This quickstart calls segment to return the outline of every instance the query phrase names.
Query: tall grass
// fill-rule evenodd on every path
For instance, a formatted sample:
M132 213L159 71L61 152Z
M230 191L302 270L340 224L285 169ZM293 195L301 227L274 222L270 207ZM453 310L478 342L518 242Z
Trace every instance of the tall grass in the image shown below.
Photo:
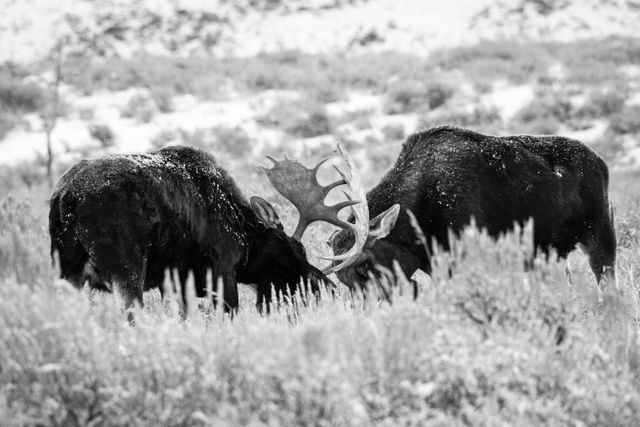
M637 334L640 243L629 236L640 224L636 209L640 201L636 177L616 174L611 194L615 204L620 244L618 259L619 289L608 289L599 303L593 276L583 261L572 266L571 284L566 280L564 263L537 259L533 270L525 273L523 266L530 252L530 229L522 235L512 232L494 243L486 234L468 229L450 254L437 252L432 278L421 282L421 295L414 301L401 278L390 303L340 293L336 298L260 316L246 294L240 312L233 321L209 310L192 312L185 322L155 294L146 295L146 308L137 311L137 326L129 327L113 295L99 296L92 307L85 296L56 278L48 260L45 212L18 201L5 202L1 208L0 268L3 274L0 286L0 419L7 425L424 425L633 425L640 415L639 359ZM13 230L20 231L16 238L4 238ZM30 269L30 276L16 273Z

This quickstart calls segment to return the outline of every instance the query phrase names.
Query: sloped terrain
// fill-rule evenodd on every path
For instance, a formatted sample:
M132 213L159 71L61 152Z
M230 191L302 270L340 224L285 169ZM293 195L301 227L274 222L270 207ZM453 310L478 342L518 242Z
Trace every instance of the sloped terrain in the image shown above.
M142 51L154 54L190 56L195 55L251 56L263 52L298 50L308 53L329 53L346 50L390 50L428 56L434 49L476 43L481 40L507 39L511 40L562 41L610 36L636 36L640 5L636 0L581 1L573 0L523 0L511 1L467 0L405 0L401 2L392 0L240 1L147 0L134 3L121 0L65 0L54 3L44 0L27 0L19 2L4 0L0 2L3 12L0 21L0 36L3 41L0 51L0 59L22 62L40 59L48 53L59 37L70 35L98 42L102 50L125 56Z

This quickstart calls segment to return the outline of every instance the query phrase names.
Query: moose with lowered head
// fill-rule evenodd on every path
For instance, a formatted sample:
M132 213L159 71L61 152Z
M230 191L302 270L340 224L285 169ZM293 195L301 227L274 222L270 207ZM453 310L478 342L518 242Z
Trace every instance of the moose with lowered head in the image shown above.
M578 244L587 256L598 284L615 281L616 242L613 213L608 198L608 167L599 156L579 141L558 136L489 136L468 130L445 126L422 131L408 137L394 165L366 197L369 211L374 218L370 223L371 237L361 244L363 251L336 274L343 283L364 285L371 278L379 278L378 265L390 269L396 259L406 274L411 276L418 268L430 273L430 259L418 239L407 210L413 213L428 242L435 241L445 249L449 248L449 229L456 235L474 219L477 226L485 229L494 237L532 218L534 223L534 246L547 254L550 248L555 249L560 257L566 257ZM329 242L337 256L344 253L360 238L346 228L337 233Z
M61 275L79 288L87 281L91 288L110 291L115 287L124 296L126 307L142 300L142 291L161 286L166 268L177 268L184 286L188 271L193 271L198 297L206 294L206 270L223 279L225 308L232 311L238 308L237 282L256 284L258 307L272 300L272 287L279 293L295 292L305 280L314 292L331 272L349 287L364 286L396 261L408 276L420 269L431 272L429 255L418 239L407 209L413 213L428 242L434 241L448 250L450 231L456 234L473 221L494 237L533 217L535 249L546 253L552 248L565 258L578 244L586 254L598 282L615 279L615 236L612 211L608 199L608 168L602 159L579 141L553 136L519 136L495 137L453 127L438 127L411 135L404 144L396 163L365 197L351 159L340 143L337 150L349 169L340 180L326 186L319 185L316 174L327 158L311 169L287 158L263 169L273 186L298 209L300 219L292 236L287 236L273 206L257 195L246 202L230 176L207 153L187 147L171 147L147 154L113 156L79 162L62 176L51 200L50 227L52 250L60 255ZM329 241L334 251L333 263L322 271L308 263L301 239L309 225L322 220L340 228ZM331 207L323 202L330 191L347 184L346 200ZM346 221L339 218L338 212L349 206L352 213Z
M312 170L307 170L308 186L314 190L305 194L309 215L292 236L286 235L276 211L265 199L255 196L248 201L243 197L232 178L206 152L183 146L174 146L146 154L116 155L81 161L69 169L60 179L50 201L49 226L52 253L59 256L62 277L80 289L87 282L90 288L110 292L115 290L122 295L128 310L134 302L143 303L143 291L162 287L166 269L178 269L185 304L185 284L189 271L193 272L197 296L206 296L206 278L208 269L223 280L224 306L227 311L235 311L238 307L237 281L256 285L258 306L271 302L272 287L279 293L294 293L302 282L316 292L320 283L327 281L325 274L307 261L305 250L300 241L307 225L321 219L353 230L357 226L340 221L337 214L343 208L357 204L358 200L347 200L330 207L323 204L324 195L336 187L348 185L352 195L363 201L364 195L350 170L342 174L342 179L326 187L314 186L316 172L322 162ZM290 187L292 194L306 190L299 182ZM342 148L341 153L348 166L352 165L347 153ZM127 316L133 323L133 316L130 311Z

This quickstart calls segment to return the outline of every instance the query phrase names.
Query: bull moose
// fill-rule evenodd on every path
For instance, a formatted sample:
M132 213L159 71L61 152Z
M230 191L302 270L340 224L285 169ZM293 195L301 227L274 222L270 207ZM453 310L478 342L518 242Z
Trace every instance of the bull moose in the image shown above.
M560 257L566 257L578 244L584 250L597 281L613 279L616 254L616 242L613 216L608 197L608 167L599 156L579 141L558 136L516 136L494 137L467 130L447 126L430 129L411 135L404 144L397 160L392 168L367 195L367 202L374 222L398 220L392 232L385 238L366 245L357 262L337 274L344 283L363 283L376 263L389 268L395 258L409 275L419 268L430 272L430 263L423 248L416 244L415 232L406 213L400 214L395 205L411 210L429 242L434 239L445 248L449 249L448 230L457 233L474 218L478 227L485 228L493 237L512 228L514 222L521 223L534 218L534 247L545 252L554 247ZM334 238L332 244L335 254L344 253L353 237L344 230Z
M256 285L259 305L271 301L272 286L278 292L295 292L301 282L307 281L313 291L326 276L307 261L304 246L299 242L307 226L299 227L293 236L286 235L275 209L265 199L255 196L248 201L244 199L232 178L216 162L213 157L199 150L182 146L174 146L146 154L116 155L81 161L69 169L60 179L50 201L49 226L52 256L58 253L62 277L80 289L87 282L90 288L109 292L115 289L122 295L128 310L136 301L142 305L143 291L158 287L161 291L166 268L177 269L183 285L183 298L185 305L184 282L189 271L193 272L198 297L205 296L207 269L223 279L225 310L234 311L238 306L237 281ZM337 215L341 209L357 204L358 200L347 200L330 207L322 204L323 196L313 200L305 224L322 219L354 230L354 225L340 222ZM342 179L326 187L315 186L316 195L326 194L334 188L344 185L355 191L350 193L363 200L364 195L349 170ZM347 153L342 148L341 153L348 166L352 165ZM315 169L304 169L314 177L322 162ZM133 323L133 315L129 310L128 317ZM270 173L279 174L274 168Z
M428 242L435 241L445 249L449 249L449 230L457 234L474 219L477 226L485 229L494 237L533 217L534 224L534 246L547 253L550 248L556 249L559 256L566 257L578 244L584 250L597 281L613 279L616 254L616 242L613 217L608 198L608 167L599 156L577 140L556 136L517 136L495 137L444 125L408 136L394 165L366 197L369 212L373 218L369 223L370 231L355 235L349 228L337 232L329 242L336 255L344 254L348 248L356 246L362 250L350 259L336 275L347 285L363 285L380 274L376 266L391 268L394 260L398 261L404 272L411 276L418 268L430 273L431 267L427 252L419 241L406 209L413 213Z

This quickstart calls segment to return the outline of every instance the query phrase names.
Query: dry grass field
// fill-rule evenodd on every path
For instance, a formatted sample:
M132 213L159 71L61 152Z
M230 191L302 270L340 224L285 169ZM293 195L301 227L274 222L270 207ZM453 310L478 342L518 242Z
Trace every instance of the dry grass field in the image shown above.
M157 292L147 295L145 309L138 312L138 326L130 327L112 295L99 296L92 308L87 297L57 278L48 258L46 187L13 188L14 196L5 198L0 209L0 417L3 425L450 425L633 425L640 414L640 356L638 352L638 299L640 284L640 174L631 171L612 175L611 192L616 212L619 290L608 289L599 303L593 276L580 255L570 257L571 283L566 279L565 262L537 260L534 271L523 272L524 259L530 251L530 232L507 235L497 243L470 228L452 254L438 254L432 280L423 282L420 297L414 302L400 277L392 304L340 294L309 306L287 307L264 318L253 307L253 293L244 289L241 312L233 321L213 311L204 300L185 322L178 317L175 299L162 303ZM448 276L449 265L454 265L453 277Z

